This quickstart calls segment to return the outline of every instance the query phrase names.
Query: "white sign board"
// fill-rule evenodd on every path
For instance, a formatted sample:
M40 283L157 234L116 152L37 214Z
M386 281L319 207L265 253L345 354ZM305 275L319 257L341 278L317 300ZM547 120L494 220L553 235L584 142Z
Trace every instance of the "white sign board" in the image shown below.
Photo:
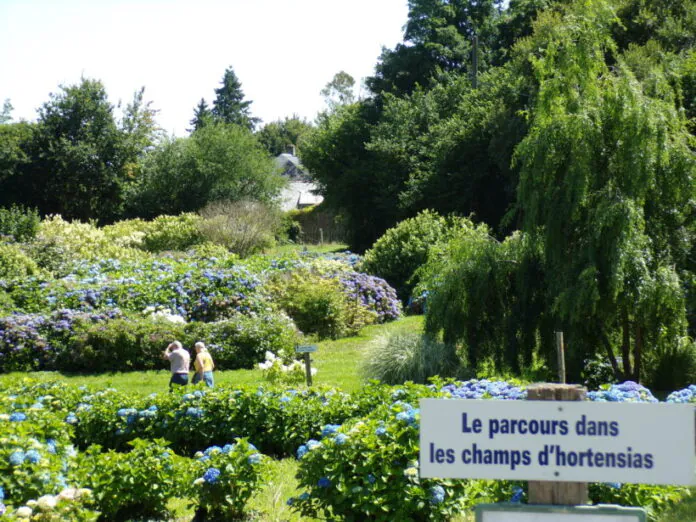
M514 504L480 504L475 506L476 522L646 522L647 518L645 510L641 508L625 507L613 505L584 506L549 506Z
M598 482L614 482L691 485L695 483L696 455L695 449L694 406L686 404L602 403L580 401L521 401L422 399L420 403L420 471L423 478L466 478Z

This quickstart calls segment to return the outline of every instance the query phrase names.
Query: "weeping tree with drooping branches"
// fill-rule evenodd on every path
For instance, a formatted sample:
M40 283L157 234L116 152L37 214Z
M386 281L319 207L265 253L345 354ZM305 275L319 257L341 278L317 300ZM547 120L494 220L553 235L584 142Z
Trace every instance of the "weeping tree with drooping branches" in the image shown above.
M655 352L675 346L686 331L684 287L679 273L680 242L689 236L689 221L694 209L694 154L690 148L685 119L679 110L674 93L665 80L663 89L646 89L616 51L610 33L615 17L608 0L585 0L574 4L563 15L546 13L537 20L534 37L520 45L529 47L531 66L539 86L530 120L530 131L516 149L515 160L521 168L517 207L525 233L543 247L548 305L557 326L565 331L571 358L579 360L599 350L605 353L618 377L639 381L645 360ZM654 64L652 73L659 82L660 64Z

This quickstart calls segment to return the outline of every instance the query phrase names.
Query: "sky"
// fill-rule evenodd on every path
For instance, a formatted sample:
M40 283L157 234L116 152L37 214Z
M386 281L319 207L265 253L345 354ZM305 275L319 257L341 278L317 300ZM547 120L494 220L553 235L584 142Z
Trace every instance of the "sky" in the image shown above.
M361 79L372 74L382 47L392 48L401 41L408 11L407 0L0 0L0 104L8 97L13 105L12 119L36 120L38 108L64 85L78 84L81 77L102 80L112 104L130 102L135 91L145 86L145 98L158 113L157 121L167 133L186 136L194 108L202 97L211 105L226 68L232 66L239 80L246 99L251 101L251 114L266 123L294 115L313 121L317 113L326 107L320 91L339 71L344 70L356 79L356 96Z

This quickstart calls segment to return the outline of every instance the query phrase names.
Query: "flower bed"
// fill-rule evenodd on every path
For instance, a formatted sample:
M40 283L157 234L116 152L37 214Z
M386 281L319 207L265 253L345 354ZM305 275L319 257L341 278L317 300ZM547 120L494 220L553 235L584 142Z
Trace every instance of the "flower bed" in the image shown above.
M473 380L439 385L386 386L372 383L352 395L328 388L305 390L284 387L200 390L187 393L155 394L146 397L122 393L111 389L93 391L58 383L21 383L0 394L0 504L15 517L22 508L45 514L74 511L76 520L93 520L95 510L112 519L135 516L166 516L167 500L172 497L189 497L192 505L220 518L241 517L253 492L263 485L265 455L294 456L298 459L298 478L303 492L287 502L304 515L367 520L444 520L479 502L524 501L524 483L507 481L419 479L419 399L429 397L483 400L519 400L525 397L524 387L503 381ZM653 520L658 511L677 502L688 492L685 488L624 484L591 484L590 492L593 502L614 502L647 507ZM629 381L589 393L594 401L655 401L650 391ZM669 401L694 402L695 386L670 395ZM74 505L60 497L85 488L92 491Z

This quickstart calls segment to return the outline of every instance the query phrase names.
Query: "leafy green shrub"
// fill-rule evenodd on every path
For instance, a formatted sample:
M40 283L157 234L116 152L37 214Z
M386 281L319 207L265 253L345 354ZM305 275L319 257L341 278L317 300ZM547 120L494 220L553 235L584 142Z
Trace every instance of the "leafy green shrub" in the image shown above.
M689 492L687 488L683 487L640 484L598 483L589 483L589 496L592 503L610 504L628 506L641 506L647 511L649 522L658 522L660 513L669 508L678 505Z
M227 444L221 448L216 445L196 454L194 473L199 477L194 480L194 506L198 506L197 513L204 520L237 520L243 518L249 499L263 486L262 479L263 464L265 457L249 442L242 439L233 444Z
M613 384L619 382L615 375L611 364L603 354L597 354L592 358L585 361L581 376L583 380L583 385L590 390L595 390L604 384ZM618 358L619 364L621 364L621 359Z
M37 210L11 204L10 208L0 207L0 236L10 236L14 241L21 242L25 242L33 239L36 235L40 222L40 218Z
M658 351L646 358L646 366L645 370L647 386L655 390L666 391L684 388L691 384L696 382L696 343L688 339L684 339L671 349Z
M144 254L140 249L121 246L117 242L94 224L75 221L69 222L62 219L60 215L46 217L41 223L36 238L36 245L34 249L43 260L48 263L68 263L76 261L110 259L133 259L142 258ZM59 256L58 260L54 261L45 258L49 256ZM42 250L49 251L42 255ZM41 267L41 262L37 260Z
M165 320L155 320L133 316L126 318L119 318L101 323L83 323L76 326L76 331L72 337L71 348L56 360L56 369L75 372L104 372L161 369L166 366L161 357L162 350L173 340L183 338L183 325Z
M198 229L205 240L224 246L241 257L245 257L273 246L275 242L275 238L281 230L282 223L281 214L277 209L256 201L241 201L229 202L219 201L208 205L200 211L201 219L198 224Z
M386 279L391 286L395 288L402 301L406 302L417 282L414 274L418 268L426 262L430 250L435 244L449 239L454 229L463 228L472 228L473 224L467 219L452 217L442 217L433 211L425 210L414 217L403 221L385 232L365 254L358 270Z
M150 252L175 251L184 251L203 240L198 229L199 219L197 215L190 213L184 213L177 216L173 216L161 215L146 224L144 228L145 235L143 239L143 247Z
M81 483L93 490L96 507L106 520L127 520L133 518L141 519L150 517L161 519L168 515L167 503L171 497L179 496L186 492L191 480L190 461L176 455L168 448L163 440L147 441L138 439L131 442L132 450L127 453L119 453L112 451L102 453L100 446L92 446L81 456L79 464Z
M367 378L377 379L388 384L401 384L408 381L425 384L429 378L434 376L447 377L455 377L460 369L460 363L454 347L438 341L429 335L416 333L397 333L376 338L370 345L367 351L363 362L362 371Z
M16 506L46 494L57 493L67 486L69 472L75 471L75 452L71 445L64 443L65 436L55 439L41 439L11 429L0 436L0 487L5 491L5 501ZM0 421L4 425L23 428L31 422L29 418L19 421L11 419L18 415L25 415L25 413L15 412ZM63 423L57 417L53 417L50 421L56 427ZM62 430L66 430L63 424Z
M292 318L299 329L306 334L315 334L321 338L339 338L359 331L363 326L375 322L376 314L363 307L357 299L350 299L338 279L326 278L309 269L295 270L289 273L280 274L267 286L275 302Z
M298 497L288 502L303 515L313 517L343 517L348 520L410 520L417 521L446 520L459 513L466 506L467 496L466 481L457 480L419 479L419 412L401 398L398 402L378 408L366 418L350 421L343 426L333 425L324 426L321 441L311 440L298 448L299 468L297 474L301 488L306 490ZM434 392L423 389L420 396L434 396Z
M35 261L28 256L17 246L13 244L0 244L0 279L19 279L38 274L40 270Z
M228 319L211 323L192 322L187 326L185 339L193 346L195 342L202 341L206 344L215 362L217 369L229 369L252 368L264 359L265 351L292 353L294 346L299 340L298 334L293 321L283 314L264 313L250 316L238 315Z

